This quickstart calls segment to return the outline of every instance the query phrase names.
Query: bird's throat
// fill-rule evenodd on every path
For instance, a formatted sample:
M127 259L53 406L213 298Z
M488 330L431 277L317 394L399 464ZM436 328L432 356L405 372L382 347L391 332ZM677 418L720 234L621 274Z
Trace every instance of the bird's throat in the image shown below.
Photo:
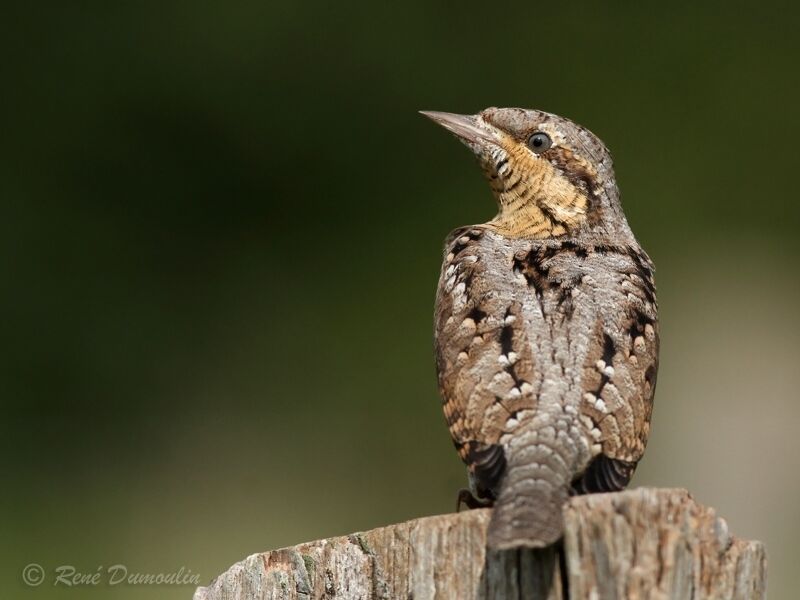
M585 222L589 203L585 192L576 186L546 159L531 156L528 152L512 152L508 153L509 168L501 172L489 174L493 192L499 207L498 215L486 225L509 237L529 237L538 239L565 235Z

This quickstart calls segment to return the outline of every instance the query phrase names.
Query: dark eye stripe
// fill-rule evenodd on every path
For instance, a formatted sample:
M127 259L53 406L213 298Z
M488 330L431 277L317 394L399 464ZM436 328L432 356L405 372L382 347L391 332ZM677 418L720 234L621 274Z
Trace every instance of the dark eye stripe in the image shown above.
M597 185L597 181L574 156L570 150L558 147L552 150L548 155L551 163L561 171L574 186L585 190L590 199L594 198L594 189Z

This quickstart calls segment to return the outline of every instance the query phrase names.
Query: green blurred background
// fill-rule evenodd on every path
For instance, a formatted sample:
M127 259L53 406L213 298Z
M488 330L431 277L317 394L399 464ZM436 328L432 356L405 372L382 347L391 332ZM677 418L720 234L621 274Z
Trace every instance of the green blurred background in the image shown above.
M491 218L494 201L467 150L415 112L420 109L475 112L489 105L536 107L566 115L594 130L614 152L623 201L632 227L657 264L663 340L653 436L633 485L684 486L727 518L734 533L768 542L771 598L790 598L800 583L800 393L800 323L798 155L800 89L798 5L787 3L462 3L458 5L352 3L183 1L126 3L70 2L4 7L1 23L3 89L0 98L0 315L0 479L0 595L4 598L190 598L193 587L141 586L53 587L52 570L65 563L86 574L119 562L144 574L189 569L204 583L250 553L451 510L464 476L440 414L432 355L432 307L443 238L453 227ZM46 567L48 580L38 589L24 586L20 571L32 561Z

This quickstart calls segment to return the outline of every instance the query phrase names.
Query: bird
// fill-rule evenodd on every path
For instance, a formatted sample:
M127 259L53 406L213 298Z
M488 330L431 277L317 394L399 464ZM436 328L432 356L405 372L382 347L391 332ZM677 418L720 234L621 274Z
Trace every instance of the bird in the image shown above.
M491 549L540 548L556 543L563 535L563 507L572 495L620 491L627 486L644 452L649 435L658 365L659 333L653 263L634 236L624 215L609 150L595 134L570 120L541 110L491 107L473 115L420 111L464 143L475 154L499 209L495 217L485 223L457 228L446 237L435 305L435 352L439 387L445 419L458 454L467 466L469 489L460 491L459 506L493 506L486 542Z

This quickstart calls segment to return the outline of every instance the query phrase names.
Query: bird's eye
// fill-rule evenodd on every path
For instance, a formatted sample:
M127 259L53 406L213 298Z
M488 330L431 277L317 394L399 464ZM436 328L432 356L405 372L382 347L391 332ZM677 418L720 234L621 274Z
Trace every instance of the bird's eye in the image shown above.
M550 148L552 144L552 140L546 133L540 132L535 132L528 138L527 145L534 153L541 153Z

